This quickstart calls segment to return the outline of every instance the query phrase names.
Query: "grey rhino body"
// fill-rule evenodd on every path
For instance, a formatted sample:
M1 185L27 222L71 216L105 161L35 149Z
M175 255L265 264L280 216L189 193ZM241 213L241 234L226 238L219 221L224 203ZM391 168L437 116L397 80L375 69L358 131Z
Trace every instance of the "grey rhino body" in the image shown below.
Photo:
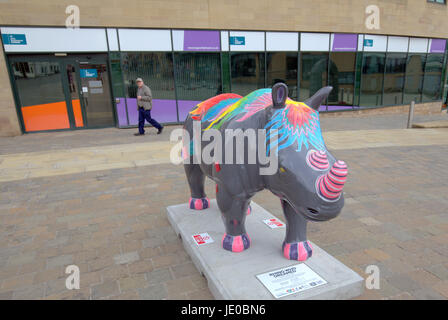
M273 175L261 175L259 170L267 165L261 164L258 158L255 163L249 164L247 160L248 147L245 142L243 150L236 150L236 144L233 143L234 163L197 163L195 152L186 152L187 162L184 166L191 192L190 209L205 209L210 205L204 190L205 176L216 182L217 194L216 192L217 203L222 215L226 230L222 241L224 249L235 252L239 252L250 247L250 239L246 232L245 221L250 205L251 198L258 192L267 189L279 197L286 220L286 236L282 247L285 258L302 261L312 256L312 248L306 237L307 221L325 221L336 217L340 212L344 203L342 188L346 174L346 168L342 160L338 162L326 149L321 136L317 109L326 98L332 88L328 87L323 88L305 102L305 106L286 100L288 90L285 84L275 84L271 94L269 88L245 97L247 105L239 108L241 111L226 117L206 119L208 114L215 111L211 108L204 111L199 107L188 115L183 128L193 137L194 122L201 121L201 128L203 133L211 127L217 127L222 137L222 159L226 158L226 145L232 138L226 137L225 133L226 129L239 129L243 132L247 129L270 129L277 128L281 133L284 125L292 126L284 121L300 121L300 112L305 112L309 122L303 122L303 137L294 132L284 136L278 135L283 147L278 149L278 168ZM246 110L251 110L250 99L255 106L259 105L258 101L264 99L265 106L249 116ZM244 152L244 163L235 163L237 152ZM202 149L208 145L209 141L201 141ZM290 141L296 139L293 144L285 144L285 140ZM272 100L266 106L266 95ZM341 189L340 192L329 192L328 187L332 191ZM191 150L187 142L185 149ZM316 151L313 145L321 149ZM308 139L304 145L303 139ZM308 136L305 129L309 129ZM331 198L325 198L329 194ZM288 109L284 109L287 104Z

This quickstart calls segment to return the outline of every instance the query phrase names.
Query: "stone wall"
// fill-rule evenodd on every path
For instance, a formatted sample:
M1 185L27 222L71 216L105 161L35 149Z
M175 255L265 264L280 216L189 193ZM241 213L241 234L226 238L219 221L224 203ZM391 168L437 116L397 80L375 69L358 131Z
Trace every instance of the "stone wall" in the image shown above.
M13 97L12 90L3 52L2 53L0 49L0 136L11 136L20 135L21 131L20 126L17 115L14 98Z
M408 114L410 105L401 105L399 106L391 106L375 108L364 109L352 111L333 112L321 113L320 116L321 118L342 117L366 117L374 115L402 114ZM426 115L437 114L441 113L442 107L442 102L441 101L437 102L432 102L416 104L414 110L414 114Z
M448 10L446 5L429 3L425 0L340 0L336 1L326 0L301 1L295 0L162 0L76 0L41 0L37 1L21 0L1 0L0 5L0 25L23 25L64 26L67 15L64 11L68 5L76 4L80 9L81 26L156 28L200 28L223 29L304 31L372 33L395 35L422 36L448 38ZM377 5L380 10L380 30L368 30L365 25L366 14L365 10L368 5Z

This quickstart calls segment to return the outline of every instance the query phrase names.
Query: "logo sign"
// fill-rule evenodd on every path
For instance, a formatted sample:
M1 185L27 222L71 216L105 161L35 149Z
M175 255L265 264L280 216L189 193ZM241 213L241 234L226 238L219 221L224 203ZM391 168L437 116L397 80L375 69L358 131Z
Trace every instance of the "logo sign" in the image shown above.
M199 246L211 243L215 242L214 241L208 233L201 233L199 234L195 234L192 236L197 245Z
M243 36L231 36L230 39L230 45L243 45L244 47L245 43L245 37Z
M6 45L26 45L27 43L25 34L2 34L2 40L5 46Z
M373 47L373 39L365 39L364 42L364 46L367 47Z
M80 72L81 78L96 78L98 77L97 70L95 69L81 69Z
M284 223L275 218L271 218L273 219L266 219L262 221L266 224L266 225L272 229L279 228L281 228L285 226Z
M322 278L309 267L306 264L302 263L296 265L290 266L280 269L264 273L256 276L275 298L280 298L317 287L325 284L328 282Z

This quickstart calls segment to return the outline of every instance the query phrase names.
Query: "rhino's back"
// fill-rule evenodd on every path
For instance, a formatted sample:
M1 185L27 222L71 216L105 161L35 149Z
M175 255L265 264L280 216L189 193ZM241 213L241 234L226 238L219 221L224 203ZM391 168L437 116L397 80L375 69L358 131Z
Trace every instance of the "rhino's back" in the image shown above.
M206 130L211 128L220 129L223 124L234 119L237 121L243 121L259 111L271 105L272 105L272 90L268 88L269 89L259 89L243 97L239 95L228 93L219 95L199 103L189 114L192 119L201 121L203 130ZM243 116L236 117L241 114Z

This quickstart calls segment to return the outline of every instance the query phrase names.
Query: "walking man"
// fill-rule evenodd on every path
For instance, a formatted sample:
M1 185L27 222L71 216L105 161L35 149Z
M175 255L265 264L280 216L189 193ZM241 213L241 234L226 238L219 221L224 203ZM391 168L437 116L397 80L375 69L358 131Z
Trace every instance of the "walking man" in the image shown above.
M152 94L150 88L146 86L141 78L137 78L136 83L138 87L137 94L137 106L139 113L139 132L133 135L139 136L145 134L144 126L145 120L146 120L156 128L158 129L157 135L158 134L162 133L163 127L155 119L151 118L152 100Z

